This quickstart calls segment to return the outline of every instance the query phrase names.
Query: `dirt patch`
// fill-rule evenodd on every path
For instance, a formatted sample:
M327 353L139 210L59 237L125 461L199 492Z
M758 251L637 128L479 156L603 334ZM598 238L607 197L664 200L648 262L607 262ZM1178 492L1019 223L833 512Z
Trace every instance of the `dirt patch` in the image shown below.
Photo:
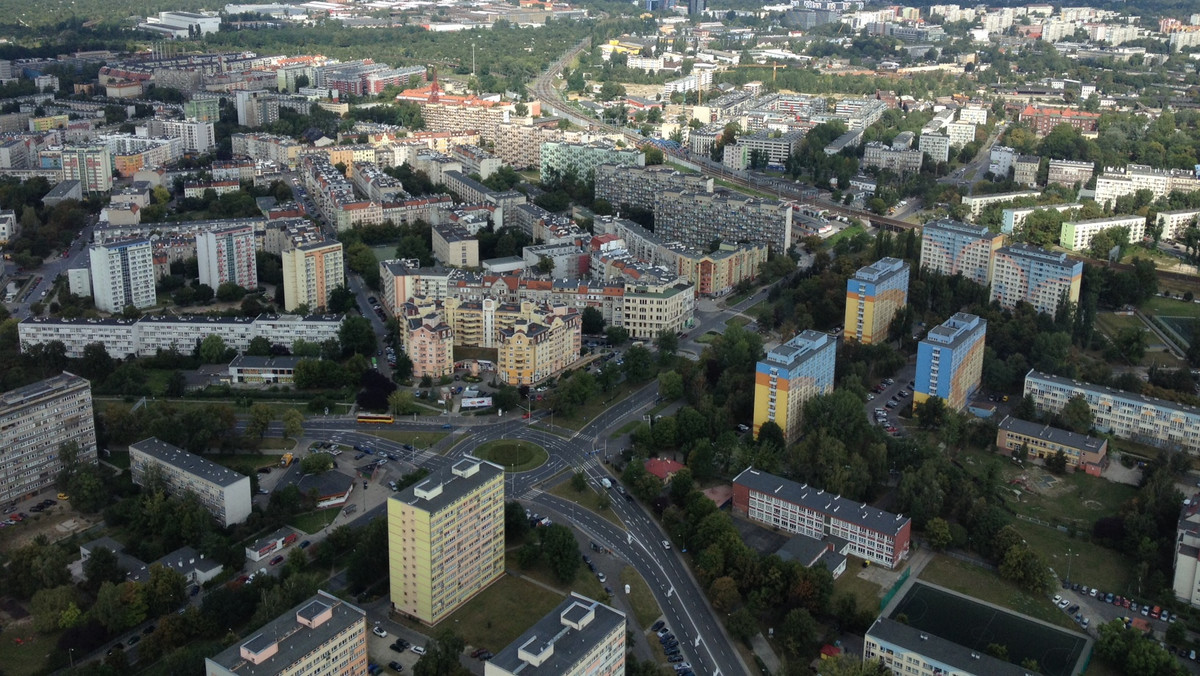
M5 599L0 602L0 613L2 613L11 621L19 621L24 619L30 617L30 613L19 603L12 599Z
M1103 504L1097 501L1091 499L1082 501L1082 505L1088 509L1097 510L1101 510L1105 507Z
M44 535L49 541L53 542L67 538L93 527L101 521L100 516L90 517L69 511L60 506L57 512L38 514L16 525L4 529L4 537L0 539L0 552L8 552L27 545L40 535Z

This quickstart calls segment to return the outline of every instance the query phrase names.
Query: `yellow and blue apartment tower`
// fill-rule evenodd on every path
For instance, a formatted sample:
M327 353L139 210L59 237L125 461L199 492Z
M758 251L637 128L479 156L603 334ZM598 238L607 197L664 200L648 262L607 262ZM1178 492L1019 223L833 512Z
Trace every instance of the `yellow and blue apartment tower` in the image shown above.
M836 354L836 339L824 333L807 330L768 352L766 358L756 364L754 418L753 433L757 439L761 426L767 422L775 422L783 431L786 442L792 442L799 436L804 402L814 397L829 393L833 389Z
M934 396L943 399L947 408L958 411L965 407L969 398L979 387L981 380L986 328L986 321L978 316L960 312L954 315L944 323L930 330L926 337L919 345L913 402L914 408Z
M885 257L871 265L859 269L854 276L847 280L845 317L843 337L847 340L854 340L864 344L872 344L886 341L890 325L898 310L907 304L909 265L901 259Z
M432 626L444 619L501 576L504 572L504 470L497 465L467 456L388 499L388 531L391 602L396 611Z

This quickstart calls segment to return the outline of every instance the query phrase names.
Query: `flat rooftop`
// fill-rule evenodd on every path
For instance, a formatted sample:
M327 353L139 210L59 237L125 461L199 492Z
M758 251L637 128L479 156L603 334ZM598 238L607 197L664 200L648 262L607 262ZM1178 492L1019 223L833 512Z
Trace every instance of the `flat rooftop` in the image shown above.
M490 462L471 457L466 457L454 463L451 467L438 470L419 482L391 496L389 500L395 500L427 512L437 512L453 504L478 487L498 476L502 476L504 472L503 468Z
M229 487L248 477L197 455L188 452L164 441L153 437L131 444L129 448L145 454L164 464L169 465L217 486Z
M624 613L601 603L574 593L491 659L492 664L508 672L524 675L556 675L568 672L617 629L623 639L626 620Z
M757 492L772 495L777 498L887 535L896 536L911 519L902 515L894 514L803 484L750 467L737 476L732 483L744 485Z

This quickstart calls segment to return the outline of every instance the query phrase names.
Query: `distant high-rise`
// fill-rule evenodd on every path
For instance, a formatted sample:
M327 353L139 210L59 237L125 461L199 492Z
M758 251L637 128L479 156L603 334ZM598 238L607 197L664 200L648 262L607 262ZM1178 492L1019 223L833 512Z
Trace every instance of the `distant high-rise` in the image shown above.
M992 253L1003 245L1003 236L997 233L991 233L986 226L978 226L950 220L928 222L923 229L921 257L921 267L948 276L961 273L964 277L983 286L989 285L992 277Z
M117 313L130 305L140 309L153 306L156 301L154 268L151 242L147 239L133 239L92 245L89 251L91 274L91 281L96 308L102 312Z
M706 10L707 6L706 0L688 0L688 15L698 15L702 13Z
M0 394L0 501L9 502L24 499L52 486L63 468L63 459L60 449L65 443L75 443L78 448L77 463L95 465L98 459L90 382L66 371L59 375Z
M236 92L235 101L238 117L238 125L255 128L271 124L279 119L279 101L273 93L262 90L242 90Z
M843 336L847 340L855 340L864 344L871 344L885 341L892 321L896 314L907 302L909 267L904 260L886 257L873 264L859 269L854 276L847 280L846 301Z
M913 402L915 407L934 397L942 398L948 409L958 411L965 407L970 397L979 387L981 380L986 328L986 321L977 316L959 312L942 324L930 330L926 338L919 343Z
M223 283L231 282L244 289L255 290L258 285L256 265L255 237L252 225L241 225L202 233L197 236L196 240L200 282L215 290Z
M325 311L333 289L344 284L343 246L339 241L325 240L291 247L282 253L285 310L289 312L304 304L313 312Z

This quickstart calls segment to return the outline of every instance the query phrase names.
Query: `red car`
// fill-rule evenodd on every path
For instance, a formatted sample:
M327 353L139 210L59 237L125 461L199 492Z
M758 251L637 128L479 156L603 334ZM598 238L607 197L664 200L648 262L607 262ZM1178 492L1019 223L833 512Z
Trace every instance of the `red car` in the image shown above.
M273 566L281 563L284 559L284 555L278 555L271 559L269 563Z

